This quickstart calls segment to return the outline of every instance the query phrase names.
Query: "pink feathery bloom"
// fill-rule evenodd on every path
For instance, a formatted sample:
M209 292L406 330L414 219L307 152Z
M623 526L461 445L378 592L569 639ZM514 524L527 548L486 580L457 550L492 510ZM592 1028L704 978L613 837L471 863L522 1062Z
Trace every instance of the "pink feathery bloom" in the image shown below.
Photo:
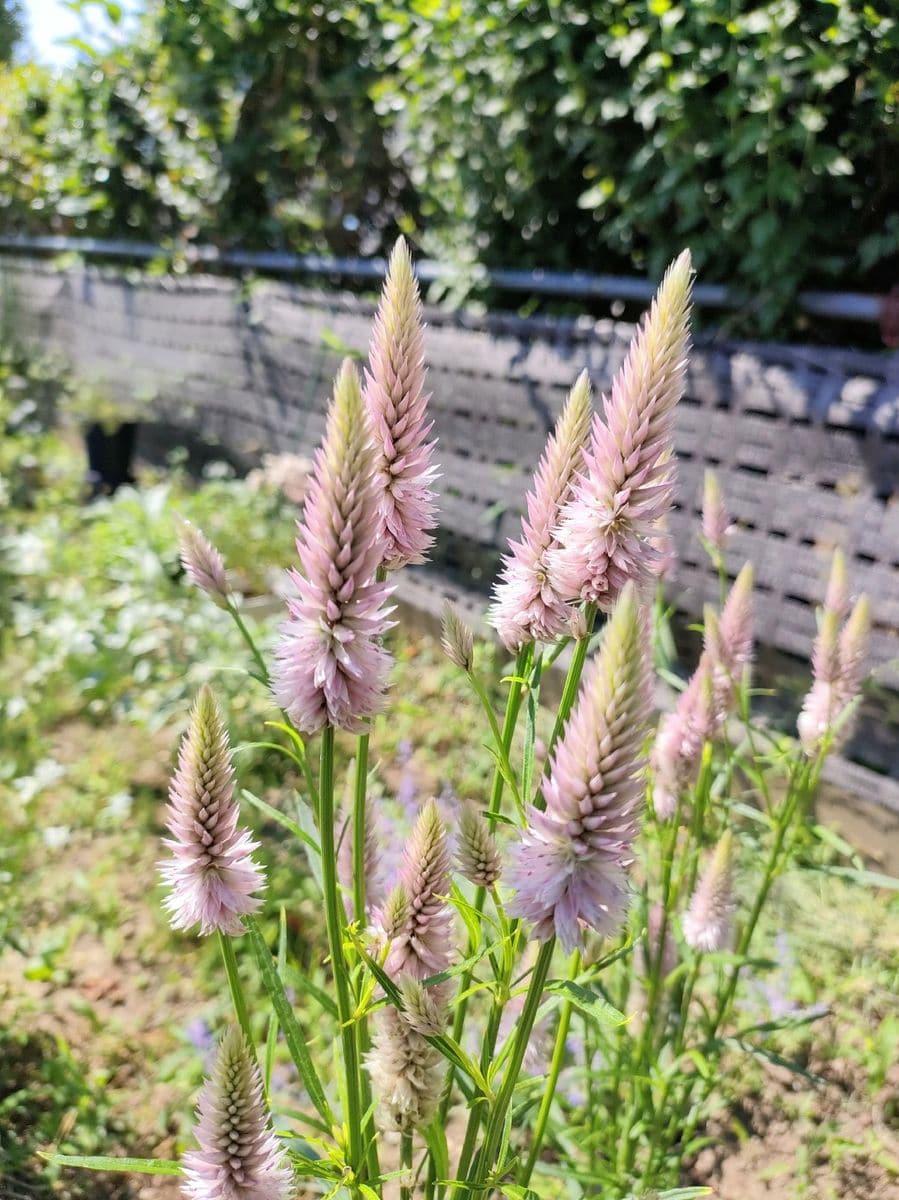
M531 641L553 642L567 631L572 606L556 591L550 576L547 556L557 545L555 530L581 464L591 418L591 389L586 369L580 375L572 388L554 429L547 442L526 499L527 516L522 519L522 539L510 543L510 552L504 559L501 577L494 590L494 600L489 617L506 647L514 652Z
M394 979L406 974L420 980L443 971L451 965L454 946L452 914L447 899L451 886L451 860L446 826L440 816L436 802L432 799L422 808L405 848L400 873L400 884L408 900L406 920L400 925L396 920L385 969Z
M203 935L216 931L233 936L243 933L242 916L257 911L261 902L258 895L266 886L263 871L251 856L258 845L238 824L239 809L234 796L234 776L229 739L222 714L209 687L201 689L192 712L188 732L182 740L177 767L169 791L167 826L172 836L163 842L172 852L171 859L159 865L162 878L171 891L164 901L173 929L188 929L198 924Z
M709 953L726 949L730 940L735 903L733 888L733 869L734 847L732 833L727 830L714 850L696 888L682 922L685 942L694 950Z
M614 378L610 397L604 398L602 415L594 415L590 444L556 532L559 548L549 552L550 577L555 591L565 599L592 602L609 611L628 579L643 588L657 575L662 555L652 540L671 505L674 485L673 432L674 409L684 390L689 342L691 263L689 252L685 250L667 271L650 310L632 341L624 363Z
M222 1041L211 1078L205 1083L198 1101L198 1122L194 1132L200 1149L185 1153L183 1194L191 1200L287 1200L294 1195L294 1180L282 1147L272 1131L264 1102L260 1073L240 1032L232 1028Z
M808 754L815 754L829 734L831 748L838 749L847 741L852 731L852 721L848 719L847 709L861 692L870 626L870 608L866 597L860 597L841 630L839 612L844 610L849 600L843 600L839 587L828 587L828 600L832 600L839 606L834 608L825 607L821 615L819 629L813 652L813 684L804 702L797 724L801 742Z
M208 595L221 607L225 607L230 590L228 586L224 562L219 551L206 537L203 532L187 520L181 520L178 524L178 531L180 559L186 574L193 584Z
M436 526L433 484L437 472L431 461L436 443L427 440L433 424L426 415L429 396L424 393L426 375L421 301L409 251L401 236L394 247L374 324L365 379L364 398L377 449L377 483L383 539L383 563L389 570L425 561L425 554L434 541L431 532Z
M653 774L653 807L659 820L668 820L674 815L680 794L694 782L705 743L712 740L719 731L721 711L716 699L712 666L709 657L704 653L686 688L680 695L674 709L661 719L650 757Z
M702 532L705 542L719 557L725 546L733 527L721 491L717 476L712 470L705 471L702 512Z
M506 881L516 892L510 910L532 924L537 938L545 941L555 935L569 951L583 944L584 927L605 935L615 931L626 913L628 892L627 875L644 795L642 744L651 700L647 626L634 585L626 585L603 636L600 651L588 666L575 708L556 747L542 791L546 810L528 809L528 824L514 850Z
M391 659L380 640L391 624L387 602L392 589L374 578L382 557L374 451L362 402L357 371L348 358L337 376L324 441L317 453L297 544L302 573L293 570L288 573L298 595L288 601L289 615L281 630L272 673L273 692L278 703L302 732L313 734L327 724L357 733L365 729L368 720L382 707Z
M740 571L729 593L717 623L711 623L711 633L705 641L713 661L716 697L721 709L722 721L732 709L746 670L751 664L753 652L753 611L752 607L753 567L747 562Z

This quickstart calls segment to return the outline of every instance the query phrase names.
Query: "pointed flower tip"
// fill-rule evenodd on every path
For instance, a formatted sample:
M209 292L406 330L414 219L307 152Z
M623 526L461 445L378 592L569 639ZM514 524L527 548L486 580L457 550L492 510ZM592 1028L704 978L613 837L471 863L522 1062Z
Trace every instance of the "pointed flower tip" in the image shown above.
M251 856L257 845L239 825L230 744L223 716L211 689L203 688L193 707L188 730L181 743L177 767L169 791L168 821L170 858L160 865L161 874L170 891L164 903L174 929L189 929L198 925L203 935L215 932L235 936L243 933L242 917L259 909L265 884L263 872Z
M685 941L693 950L708 953L726 949L730 938L735 904L733 889L734 841L729 829L721 838L709 859L682 922Z
M510 553L505 557L501 579L495 587L490 619L508 649L515 652L530 641L552 642L566 632L573 608L555 587L549 560L557 545L556 531L564 506L570 497L577 474L581 467L592 415L592 394L588 373L584 369L575 382L541 456L526 502L527 516L523 519L521 540L510 542Z
M196 1136L199 1148L184 1155L184 1194L191 1200L290 1200L294 1195L294 1181L281 1144L273 1132L263 1098L260 1073L240 1031L232 1029L223 1037L212 1074L203 1087L198 1102Z
M447 658L467 674L471 674L474 664L474 638L472 630L462 619L454 605L447 600L443 613L441 643Z
M501 860L495 837L487 821L473 804L468 803L463 807L459 822L456 856L461 874L476 886L491 889L498 881L502 872Z
M422 979L448 968L454 952L452 914L446 899L451 887L451 862L447 829L435 800L431 799L420 812L404 850L399 880L409 901L404 921L399 900L393 920L394 935L385 968L394 979L406 975Z
M369 350L369 364L365 380L364 398L378 457L377 478L383 543L382 562L389 571L424 561L433 541L432 532L436 525L433 485L436 473L432 461L435 443L428 440L433 423L428 419L424 349L424 329L419 288L406 242L401 237L393 248L375 319Z
M219 551L199 529L186 519L180 519L177 524L180 559L186 574L193 584L212 598L219 607L226 607L229 592L224 561Z
M846 559L842 549L838 548L834 552L824 604L824 608L837 614L841 620L845 618L849 611L850 600L848 575Z

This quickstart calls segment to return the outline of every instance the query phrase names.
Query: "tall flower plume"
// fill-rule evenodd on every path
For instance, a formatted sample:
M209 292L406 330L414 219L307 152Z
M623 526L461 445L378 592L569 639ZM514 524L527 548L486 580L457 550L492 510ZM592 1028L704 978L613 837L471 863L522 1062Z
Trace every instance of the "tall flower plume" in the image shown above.
M180 559L185 572L192 583L207 594L221 607L225 606L229 593L224 562L220 553L197 526L186 520L178 522L178 531Z
M383 537L383 561L388 570L423 561L433 541L432 532L436 524L432 485L437 471L431 462L435 443L427 440L433 424L427 417L427 396L424 391L426 375L421 301L408 247L401 236L394 247L374 324L365 379L364 397L378 452L378 491Z
M575 709L558 744L543 788L546 810L529 809L527 827L515 849L506 880L516 891L511 911L533 924L536 936L544 941L556 934L567 949L583 945L583 926L605 935L615 930L627 909L627 876L644 793L641 749L651 697L646 620L633 585L626 585L604 634L600 651L587 668Z
M841 622L849 609L849 600L845 561L841 552L837 551L834 557L828 586L813 652L813 685L805 699L797 724L801 742L809 754L816 753L825 737L831 735L833 748L840 748L851 734L851 723L845 718L846 709L859 694L864 675L864 669L870 625L870 611L866 597L860 596L841 629Z
M195 1133L200 1148L184 1155L184 1195L191 1200L289 1200L294 1194L292 1173L277 1139L271 1129L263 1100L261 1076L240 1032L234 1028L224 1036L211 1077L205 1084L198 1100L198 1121Z
M557 592L549 571L548 553L557 547L555 532L563 506L568 499L582 461L591 419L591 389L586 369L577 379L544 450L526 499L527 515L522 520L522 539L510 543L510 553L505 558L501 577L495 588L490 618L507 648L514 651L530 641L551 642L566 632L571 608L564 597Z
M407 974L419 980L444 970L451 964L453 947L452 914L446 898L451 888L451 862L447 831L436 803L432 798L422 809L404 851L399 883L409 901L405 924L395 929L385 968L394 979Z
M729 829L724 834L713 851L691 899L682 923L685 941L694 950L705 952L716 952L727 948L730 939L735 903L733 888L733 869L734 847L733 837Z
M177 768L170 787L167 825L172 836L164 841L173 856L160 865L161 876L171 890L163 903L174 929L188 929L198 924L203 935L216 931L234 936L243 933L241 917L258 909L265 884L263 872L251 856L257 845L238 825L238 806L234 796L234 776L229 741L222 714L210 689L204 686L195 702L188 731L181 743Z
M732 527L729 514L725 505L717 476L712 470L706 470L704 481L702 516L702 533L706 543L719 556L724 549Z
M667 271L651 307L632 342L625 361L613 380L611 396L603 399L603 414L594 415L590 444L584 455L584 465L562 514L556 536L561 546L549 553L550 575L555 592L567 600L580 599L610 610L628 579L643 587L658 573L662 555L654 538L671 504L674 486L673 433L674 409L684 390L689 340L691 261L688 250L683 252Z
M323 444L317 452L297 546L302 572L288 572L298 595L288 600L289 616L281 630L272 673L274 696L300 730L312 734L327 724L358 733L382 705L391 658L379 640L391 624L386 602L392 589L374 579L382 557L375 458L355 367L347 358L337 376Z

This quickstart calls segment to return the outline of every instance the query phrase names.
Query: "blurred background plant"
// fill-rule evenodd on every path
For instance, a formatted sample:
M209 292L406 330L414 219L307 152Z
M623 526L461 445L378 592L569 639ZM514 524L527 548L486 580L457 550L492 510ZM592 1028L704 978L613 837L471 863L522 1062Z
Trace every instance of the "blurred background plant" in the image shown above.
M730 284L747 297L737 322L744 331L784 337L801 331L795 296L807 286L887 292L899 276L899 185L892 165L899 150L899 18L883 0L804 4L794 0L603 4L598 0L464 0L454 5L285 1L269 4L159 0L138 11L133 28L114 45L76 43L72 66L60 74L26 61L0 72L0 174L5 232L62 233L363 255L382 252L402 229L431 254L463 268L461 291L491 303L506 299L479 284L480 265L657 274L677 249L688 242L703 280ZM118 4L100 5L121 20Z

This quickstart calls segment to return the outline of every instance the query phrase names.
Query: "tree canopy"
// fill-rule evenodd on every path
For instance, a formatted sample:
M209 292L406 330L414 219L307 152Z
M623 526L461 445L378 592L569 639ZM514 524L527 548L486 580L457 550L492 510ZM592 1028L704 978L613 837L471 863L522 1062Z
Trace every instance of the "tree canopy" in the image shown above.
M750 319L761 332L789 331L797 290L813 285L887 290L899 275L899 22L888 0L695 0L691 4L662 0L477 0L389 2L385 0L157 0L126 45L82 51L77 67L58 76L31 64L7 67L0 76L0 198L6 230L76 232L352 254L381 252L402 228L428 253L466 264L657 273L687 243L705 280L729 283L756 299Z

